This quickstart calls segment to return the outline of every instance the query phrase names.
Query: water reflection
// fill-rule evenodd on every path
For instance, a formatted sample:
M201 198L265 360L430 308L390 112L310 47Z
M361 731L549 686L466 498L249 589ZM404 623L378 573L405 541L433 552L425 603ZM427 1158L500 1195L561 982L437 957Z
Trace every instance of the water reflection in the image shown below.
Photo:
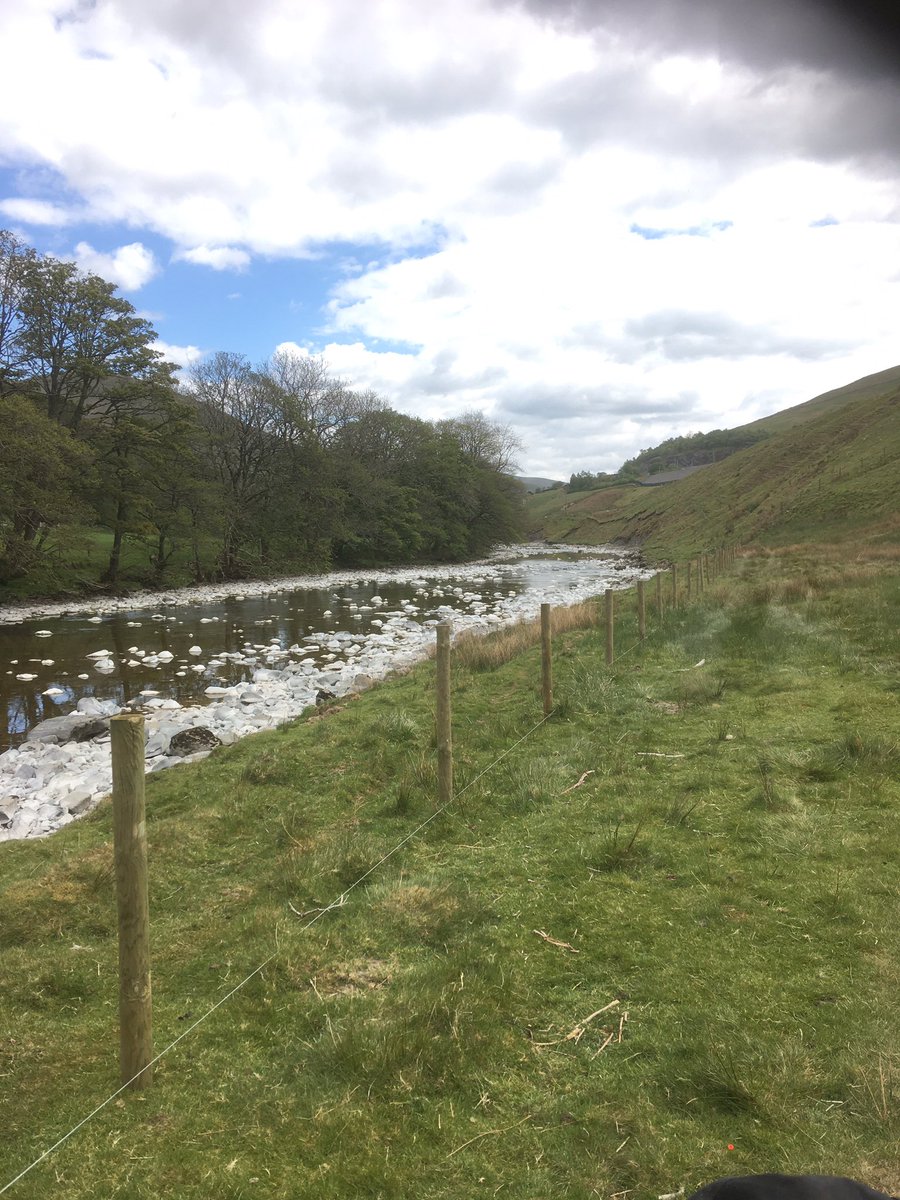
M613 565L608 557L568 551L554 557L501 561L458 568L448 575L424 570L413 578L371 578L322 586L242 596L237 592L221 599L182 604L160 604L152 609L123 610L94 621L85 613L39 618L12 625L0 625L0 698L8 717L0 734L0 750L20 742L31 727L43 719L71 711L81 697L91 696L123 703L147 688L185 704L203 702L209 684L228 685L248 679L259 666L284 665L285 659L266 664L272 646L284 652L293 646L292 660L312 659L322 667L336 657L324 643L339 630L359 638L379 632L388 614L399 613L415 621L437 620L453 611L489 613L512 598L534 593L533 608L550 592L558 594L593 583L597 592L608 586ZM100 673L90 655L106 649L115 666L109 674ZM51 637L36 637L37 630L50 630ZM15 678L21 673L35 676L30 681ZM60 689L59 695L47 696L48 689ZM171 661L156 657L163 651Z

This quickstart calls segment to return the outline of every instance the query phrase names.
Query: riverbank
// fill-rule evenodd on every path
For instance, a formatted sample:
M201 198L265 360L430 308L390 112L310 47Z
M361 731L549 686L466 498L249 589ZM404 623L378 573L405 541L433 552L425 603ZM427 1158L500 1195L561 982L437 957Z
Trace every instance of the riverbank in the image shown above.
M45 835L90 811L111 786L108 719L126 705L146 712L148 770L155 772L207 754L211 748L296 718L320 697L359 691L424 657L433 642L436 621L452 619L457 632L481 632L535 615L541 602L571 606L607 587L625 587L639 575L632 558L620 552L567 551L559 562L552 547L504 547L490 558L461 566L433 568L427 575L406 568L264 582L237 594L224 589L195 589L144 596L144 608L110 602L100 611L84 605L80 623L72 611L32 614L30 620L46 628L0 629L0 641L13 665L0 682L0 698L10 721L16 720L14 745L0 755L0 840ZM76 638L75 654L66 647Z
M82 614L103 615L162 607L177 607L272 594L300 589L325 589L387 579L403 582L413 582L425 575L448 578L482 567L489 568L498 561L514 561L541 554L582 554L595 555L599 552L638 568L644 565L638 548L535 542L498 547L492 554L480 559L454 564L422 564L400 567L364 568L211 584L192 584L177 588L133 591L114 595L99 592L80 599L44 599L0 605L0 625L47 617Z
M160 1051L219 1000L226 1002L159 1062L152 1091L118 1098L15 1187L13 1195L32 1198L54 1188L77 1200L100 1194L291 1197L511 1195L579 1200L625 1192L640 1198L691 1189L719 1175L769 1170L846 1172L896 1195L900 1042L894 1018L900 975L897 701L898 561L855 549L852 560L835 553L746 556L695 603L655 620L641 650L630 610L617 625L619 661L608 669L598 628L555 638L557 714L541 725L539 655L536 646L489 671L455 658L453 690L458 803L435 818L431 665L423 664L328 714L244 740L198 763L147 780L156 1048ZM0 1068L5 1134L0 1149L0 1187L116 1088L116 955L108 805L50 839L2 845L0 1004L7 1031ZM411 839L352 892L350 886L406 837ZM228 1000L227 994L267 959L268 964Z

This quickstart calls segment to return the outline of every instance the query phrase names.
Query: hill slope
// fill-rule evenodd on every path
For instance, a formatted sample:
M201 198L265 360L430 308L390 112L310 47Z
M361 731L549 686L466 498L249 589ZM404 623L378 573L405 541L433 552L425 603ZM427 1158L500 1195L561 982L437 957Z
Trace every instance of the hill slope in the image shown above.
M680 482L652 489L625 485L575 496L551 493L533 513L532 532L550 539L593 544L616 541L639 541L651 555L682 555L725 542L780 544L800 541L858 536L871 540L895 540L900 533L897 493L897 465L900 460L900 371L895 369L893 388L876 396L863 392L862 398L836 398L833 392L808 403L819 409L763 441ZM862 379L848 389L868 383ZM775 417L785 418L795 408Z
M868 398L875 398L900 388L900 366L894 366L883 371L862 377L844 386L830 390L802 403L739 427L735 432L761 430L773 433L782 432L840 409L851 402Z

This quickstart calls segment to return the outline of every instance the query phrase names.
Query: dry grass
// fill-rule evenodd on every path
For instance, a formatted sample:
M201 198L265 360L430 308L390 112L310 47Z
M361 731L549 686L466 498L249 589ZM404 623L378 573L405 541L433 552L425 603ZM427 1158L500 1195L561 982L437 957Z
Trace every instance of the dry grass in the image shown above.
M541 642L541 628L539 619L519 622L514 625L486 635L470 632L463 633L454 641L454 658L456 663L471 670L492 670L504 664ZM588 601L572 606L554 608L552 614L552 631L554 635L570 631L587 629L599 625L601 618L599 605L595 602Z

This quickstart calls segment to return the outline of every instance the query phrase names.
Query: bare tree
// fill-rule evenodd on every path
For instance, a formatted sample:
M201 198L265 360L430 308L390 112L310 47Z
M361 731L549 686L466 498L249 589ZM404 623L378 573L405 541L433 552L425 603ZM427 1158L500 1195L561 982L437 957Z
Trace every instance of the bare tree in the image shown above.
M511 474L517 470L516 457L523 448L521 441L509 425L491 421L482 411L472 409L465 412L460 416L440 423L441 427L450 431L457 439L464 453L476 464L489 467L502 474Z

